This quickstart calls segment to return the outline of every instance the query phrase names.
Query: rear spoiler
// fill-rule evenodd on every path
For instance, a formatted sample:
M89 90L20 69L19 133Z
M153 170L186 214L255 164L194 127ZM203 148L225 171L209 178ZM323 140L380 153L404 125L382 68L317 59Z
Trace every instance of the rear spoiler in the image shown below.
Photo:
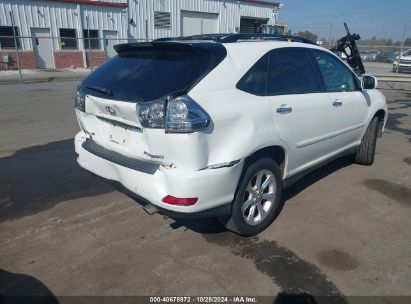
M206 52L210 53L219 57L225 57L227 53L226 49L223 45L218 43L196 42L191 42L163 41L152 41L150 42L129 43L119 44L114 46L114 50L119 54L135 51L175 51L197 52L199 51Z
M347 32L347 35L338 40L335 46L331 48L331 51L337 54L342 53L347 56L347 62L353 69L358 76L365 74L365 69L362 62L356 43L356 41L361 39L358 34L351 34L346 23L344 23L345 28Z

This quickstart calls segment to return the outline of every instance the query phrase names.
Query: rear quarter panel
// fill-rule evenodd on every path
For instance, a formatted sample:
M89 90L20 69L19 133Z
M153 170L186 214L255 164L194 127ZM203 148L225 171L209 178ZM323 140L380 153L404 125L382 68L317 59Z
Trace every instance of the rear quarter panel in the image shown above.
M255 96L245 92L235 89L229 89L211 92L197 92L189 95L200 104L209 114L212 119L210 134L204 135L207 136L206 153L208 157L208 165L218 164L228 162L235 160L242 159L265 147L276 145L281 146L287 151L288 150L284 143L280 140L276 131L272 109L270 101L270 97Z

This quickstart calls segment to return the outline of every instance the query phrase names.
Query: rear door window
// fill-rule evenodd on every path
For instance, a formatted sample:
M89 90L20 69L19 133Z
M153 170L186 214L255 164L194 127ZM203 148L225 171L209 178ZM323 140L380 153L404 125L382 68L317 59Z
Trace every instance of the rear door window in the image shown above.
M272 96L276 95L297 94L320 92L321 88L319 76L314 67L309 55L305 49L288 49L278 49L271 51L258 60L256 64L244 75L237 85L237 89L259 96Z
M199 49L173 49L161 47L146 47L122 52L103 65L87 77L82 83L81 88L89 94L99 97L132 102L154 100L176 92L187 90L196 83L225 58L225 54L221 56Z
M273 70L277 71L279 64L281 67L284 81L287 87L287 93L290 94L312 93L320 91L320 86L317 75L306 50L302 49L284 49L277 51L273 51L275 60L272 66Z
M286 85L285 79L280 61L278 59L275 51L273 51L270 56L270 60L268 81L267 90L267 94L272 96L274 95L287 94L288 92L287 83Z

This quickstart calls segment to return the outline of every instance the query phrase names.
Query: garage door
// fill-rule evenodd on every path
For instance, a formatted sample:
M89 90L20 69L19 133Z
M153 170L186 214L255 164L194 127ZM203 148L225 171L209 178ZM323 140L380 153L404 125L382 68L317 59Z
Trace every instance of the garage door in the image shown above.
M192 35L203 34L218 33L218 14L198 12L186 11L181 11L181 30L182 36L188 36Z

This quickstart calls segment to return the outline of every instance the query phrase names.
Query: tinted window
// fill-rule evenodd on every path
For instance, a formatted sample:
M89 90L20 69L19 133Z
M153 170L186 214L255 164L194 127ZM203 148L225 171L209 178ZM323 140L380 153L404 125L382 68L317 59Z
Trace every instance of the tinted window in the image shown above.
M123 52L113 58L89 75L81 84L82 89L91 95L123 101L151 101L170 94L174 92L187 90L196 82L223 60L225 56L216 55L199 49L191 50L186 48L182 50L178 49L172 49L165 47L158 47L152 46ZM110 92L110 97L101 93L92 88L101 88Z
M353 91L357 89L356 81L351 71L342 63L336 58L332 55L328 54L324 52L317 51L313 51L313 54L317 62L321 72L324 81L325 87L328 92Z
M315 71L311 63L309 56L305 50L298 50L289 49L276 52L275 51L277 60L275 63L281 65L283 75L287 88L288 93L293 94L317 92L320 90Z
M268 80L268 87L267 91L268 95L273 95L286 94L287 92L287 87L283 74L281 65L279 61L275 52L272 52L271 56L270 57L270 66Z
M245 91L252 94L261 96L266 94L268 71L269 54L266 54L246 73L240 81L237 86L238 89Z

